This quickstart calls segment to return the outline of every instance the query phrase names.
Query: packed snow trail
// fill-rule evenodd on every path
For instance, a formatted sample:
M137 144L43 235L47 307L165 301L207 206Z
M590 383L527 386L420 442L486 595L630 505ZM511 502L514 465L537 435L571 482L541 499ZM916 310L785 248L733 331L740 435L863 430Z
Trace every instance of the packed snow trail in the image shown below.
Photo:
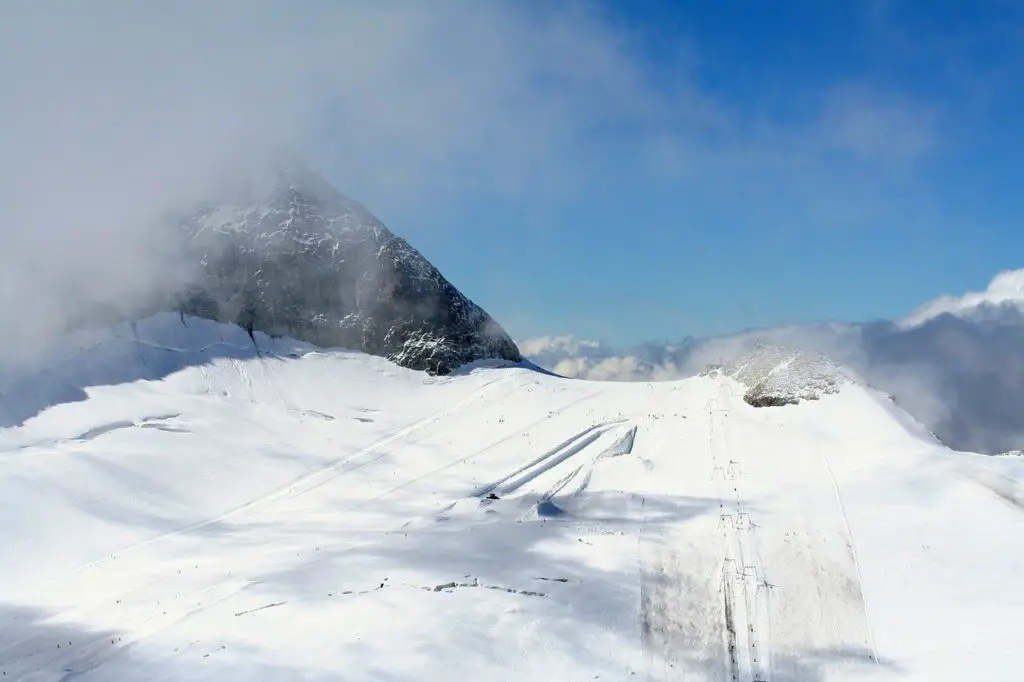
M742 387L709 377L659 384L605 384L564 380L519 368L481 368L445 379L430 378L360 354L316 351L238 356L189 362L159 379L151 356L137 381L87 387L87 398L54 404L20 427L0 431L0 599L0 671L11 680L101 682L139 680L288 680L613 679L787 682L861 680L1017 680L1014 625L1024 614L1024 596L1016 587L1024 557L1024 516L1003 491L1024 474L1024 462L947 452L875 394L855 384L820 401L776 409L755 409L732 397ZM187 355L187 338L163 344Z
M719 385L718 398L708 400L709 438L712 459L711 476L717 482L720 507L719 526L726 544L722 581L728 647L733 677L744 682L768 682L771 676L770 643L766 636L770 630L770 619L765 592L770 588L756 543L756 526L743 495L743 463L741 453L734 451L729 435L729 416L732 400L732 388L726 382Z

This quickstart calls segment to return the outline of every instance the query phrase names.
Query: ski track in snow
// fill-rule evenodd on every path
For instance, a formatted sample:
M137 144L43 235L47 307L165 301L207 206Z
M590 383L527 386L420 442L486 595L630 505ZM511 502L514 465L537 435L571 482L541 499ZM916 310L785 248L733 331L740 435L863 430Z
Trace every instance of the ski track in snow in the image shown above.
M179 535L197 531L227 519L239 513L284 496L295 497L310 492L336 478L371 464L387 455L382 449L423 429L456 412L481 396L487 389L504 379L500 378L491 381L475 391L459 405L439 411L395 431L353 454L332 461L316 471L304 474L276 489L233 508L221 514L175 530L149 538L144 541L125 547L116 554L76 568L73 572L77 572L95 567L117 559L141 547ZM249 383L248 374L244 380Z
M37 522L44 538L60 538L47 516L98 529L83 510L103 510L105 493L81 507L24 486L53 460L23 454L33 446L72 464L80 448L105 466L134 466L126 454L141 446L172 461L186 439L193 447L216 437L208 451L269 439L268 452L290 447L311 457L299 473L247 483L241 502L166 532L140 530L120 511L98 517L129 540L114 553L80 565L62 557L63 545L20 534L19 551L36 552L51 576L20 595L4 588L7 567L0 566L0 669L8 679L34 682L225 679L281 680L614 679L786 682L849 680L1014 680L1011 625L1024 612L1012 560L1024 557L1008 540L1024 529L1024 516L986 483L1015 490L1016 462L951 457L905 431L858 386L798 407L755 409L735 398L738 384L704 377L664 384L606 384L569 381L512 368L419 383L379 359L350 355L340 364L327 353L295 358L231 358L213 367L201 364L159 381L106 389L101 400L56 407L84 426L73 439L40 423L0 455L0 493L44 514L0 506L0 534ZM250 474L245 468L220 473L216 459L194 477L219 476L210 494ZM1002 541L989 544L965 523L980 518ZM959 622L960 635L936 643L942 619ZM984 586L960 576L980 566L989 568ZM981 607L991 618L957 617L954 609ZM85 496L98 480L66 481ZM71 529L64 541L77 547L90 540ZM407 405L408 418L390 414L390 405ZM357 385L376 395L367 407ZM444 395L438 410L422 409Z
M622 420L595 424L571 436L526 464L499 480L475 492L474 496L481 497L493 492L505 495L515 492L538 477L583 451L614 425L622 423Z
M449 461L434 469L406 481L382 493L372 500L377 501L383 498L445 471L453 467L465 464L516 438L522 438L529 435L531 429L549 419L550 415L540 417L528 425L521 431L503 437L466 456ZM563 406L563 410L577 405L585 401L594 399L600 395L601 391L594 391ZM482 490L474 491L473 496L478 497L485 495L493 490L493 484Z

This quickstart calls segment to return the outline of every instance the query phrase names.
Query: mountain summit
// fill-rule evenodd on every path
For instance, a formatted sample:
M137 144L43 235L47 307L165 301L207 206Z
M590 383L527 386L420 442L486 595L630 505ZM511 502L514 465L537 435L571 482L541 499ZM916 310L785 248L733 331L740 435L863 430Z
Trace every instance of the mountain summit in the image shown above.
M491 317L448 282L437 269L403 239L394 235L361 204L345 197L320 176L292 158L278 162L272 171L226 193L229 199L208 203L182 221L189 260L199 264L199 273L178 301L181 313L236 324L248 330L293 337L321 346L345 347L388 358L402 366L446 375L462 364L482 359L522 360L516 344Z

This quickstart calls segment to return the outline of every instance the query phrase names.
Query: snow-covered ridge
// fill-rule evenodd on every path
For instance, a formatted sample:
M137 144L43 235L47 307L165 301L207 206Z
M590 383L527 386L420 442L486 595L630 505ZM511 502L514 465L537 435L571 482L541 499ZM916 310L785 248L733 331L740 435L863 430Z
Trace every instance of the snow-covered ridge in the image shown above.
M337 359L351 359L389 376L400 374L419 384L428 385L437 382L438 378L395 366L385 359L365 355L359 351L343 349L324 349L299 340L254 332L252 336L239 326L175 313L160 313L139 320L67 334L30 362L12 366L0 364L0 430L20 426L53 407L86 401L98 387L111 387L143 381L160 381L189 368L201 368L217 362L280 361L324 354ZM483 368L521 366L501 359L481 359L463 366L458 373L467 373ZM529 363L520 364L529 370Z
M96 386L113 386L140 381L157 381L189 367L201 366L217 360L246 360L259 356L267 358L295 357L317 350L309 344L286 338L273 338L257 331L250 339L246 331L236 326L178 314L162 313L129 323L71 333L60 339L33 361L12 366L0 366L0 428L17 426L54 406L85 401Z

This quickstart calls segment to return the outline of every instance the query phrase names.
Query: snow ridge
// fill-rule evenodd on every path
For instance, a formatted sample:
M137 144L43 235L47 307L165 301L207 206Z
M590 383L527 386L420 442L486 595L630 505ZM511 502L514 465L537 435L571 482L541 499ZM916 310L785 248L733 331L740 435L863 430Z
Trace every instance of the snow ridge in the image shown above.
M838 393L844 384L856 382L851 373L823 354L767 344L759 344L719 371L749 387L743 398L749 404L756 407L796 404L805 400L818 400L822 395Z

